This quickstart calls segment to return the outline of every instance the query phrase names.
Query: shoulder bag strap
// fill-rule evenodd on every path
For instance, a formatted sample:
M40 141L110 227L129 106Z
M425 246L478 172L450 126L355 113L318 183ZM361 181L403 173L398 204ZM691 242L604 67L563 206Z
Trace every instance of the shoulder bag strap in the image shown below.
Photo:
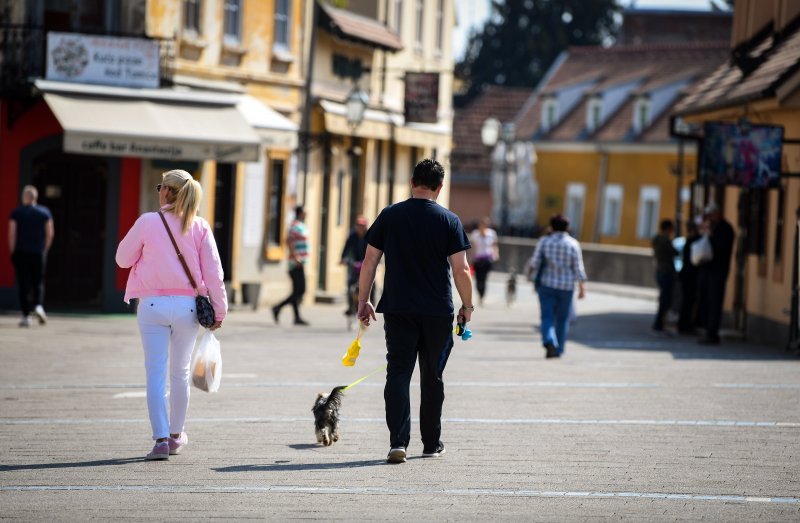
M178 257L186 273L195 292L199 294L196 283L191 274L187 264L184 258L181 253L172 233L161 210L159 210L158 213L169 235L171 241L174 247Z

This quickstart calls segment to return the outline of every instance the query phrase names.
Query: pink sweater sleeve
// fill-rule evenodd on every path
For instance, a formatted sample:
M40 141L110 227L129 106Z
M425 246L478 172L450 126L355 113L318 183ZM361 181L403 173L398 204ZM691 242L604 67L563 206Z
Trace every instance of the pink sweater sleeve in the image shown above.
M205 285L208 290L210 299L215 312L215 320L222 321L225 317L227 313L227 295L224 284L224 276L220 258L215 240L208 224L204 222L204 234L201 242L199 256L201 272Z
M143 241L141 233L141 228L142 216L134 224L123 239L119 243L115 258L117 265L122 268L130 268L139 260L142 254L143 245Z

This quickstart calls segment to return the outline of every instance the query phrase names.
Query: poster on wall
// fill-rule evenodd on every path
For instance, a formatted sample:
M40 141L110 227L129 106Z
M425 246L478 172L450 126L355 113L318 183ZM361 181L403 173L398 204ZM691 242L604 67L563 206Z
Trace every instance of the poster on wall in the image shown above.
M753 125L745 123L706 122L704 126L704 134L700 157L700 181L717 185L732 185L753 188L779 187L782 155L783 127L768 125Z
M46 79L51 80L139 88L159 88L159 45L157 41L139 38L100 36L87 35L72 33L48 32L47 37L47 58Z

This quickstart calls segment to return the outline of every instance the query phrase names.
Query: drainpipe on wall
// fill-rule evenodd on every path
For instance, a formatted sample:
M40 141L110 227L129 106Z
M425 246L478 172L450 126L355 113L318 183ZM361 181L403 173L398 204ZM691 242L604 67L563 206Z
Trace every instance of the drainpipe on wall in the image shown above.
M608 171L608 151L600 147L597 151L601 154L600 161L600 166L598 176L598 184L596 198L595 221L591 239L592 243L598 243L600 239L602 226L603 214L603 197L605 188L607 183Z
M310 42L308 50L308 61L307 66L304 103L301 118L301 128L299 144L302 149L300 156L300 163L299 167L303 174L302 185L302 195L300 202L306 206L306 201L309 155L311 144L310 130L312 105L313 99L312 92L314 60L317 36L318 15L319 7L314 0L312 10L312 17Z

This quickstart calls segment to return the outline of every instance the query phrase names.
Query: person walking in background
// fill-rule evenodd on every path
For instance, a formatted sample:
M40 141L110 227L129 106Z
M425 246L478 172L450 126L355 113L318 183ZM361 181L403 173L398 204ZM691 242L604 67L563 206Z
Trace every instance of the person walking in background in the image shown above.
M303 206L296 206L295 211L295 219L290 226L287 242L289 249L288 271L292 286L292 290L288 297L280 303L272 307L272 312L275 323L279 322L280 312L284 306L291 304L294 312L294 324L300 326L310 325L300 315L299 308L306 289L306 284L304 267L308 257L308 246L309 230L304 222L306 214Z
M659 290L658 307L652 328L655 333L664 333L664 320L671 306L676 272L674 258L678 253L672 243L674 232L673 220L665 219L660 222L659 232L652 240L654 255L656 266L655 277Z
M684 246L681 254L682 258L682 266L679 274L679 278L681 289L681 299L678 326L678 332L682 334L694 334L696 325L697 281L697 268L691 261L691 246L700 237L697 225L694 220L690 220L687 224L687 234Z
M341 256L340 265L347 265L347 306L346 315L356 314L357 300L352 299L351 292L357 285L362 264L366 253L367 247L366 233L368 224L367 219L362 215L358 215L355 221L355 225L348 237L343 248Z
M705 220L702 233L708 233L713 255L711 260L703 263L698 267L699 283L699 292L704 297L703 301L704 305L700 313L704 318L705 336L698 342L707 345L716 345L720 343L719 333L726 283L729 272L731 258L735 236L733 228L729 222L723 218L717 204L712 202L705 207Z
M12 211L9 221L8 232L9 249L17 280L19 301L22 314L19 327L29 327L31 323L31 311L36 315L40 324L45 325L47 318L43 307L44 299L44 279L47 255L54 238L54 223L49 209L37 204L38 192L34 186L28 185L23 188L21 196L21 205ZM31 294L34 295L31 303Z
M473 230L469 237L472 247L472 263L475 274L476 285L479 297L479 301L482 306L486 290L486 286L488 275L492 268L492 263L499 260L498 238L495 230L490 227L491 222L489 217L483 217L479 223L477 229Z
M578 299L584 299L586 292L586 277L580 244L568 234L569 219L559 213L551 217L550 224L552 231L549 235L540 238L529 265L531 275L539 275L539 269L542 268L537 289L540 303L542 343L545 349L547 358L558 358L564 353L575 286L577 281L578 287Z
M453 345L453 329L454 309L450 279L451 274L462 303L457 313L457 322L464 325L470 321L474 307L472 303L472 284L466 252L471 246L458 216L436 203L445 174L443 167L436 160L426 159L416 165L412 175L410 199L385 208L367 233L368 246L359 282L358 319L367 326L375 317L375 310L369 297L381 256L386 255L384 290L376 311L384 314L384 327L387 350L387 372L384 393L387 425L390 437L390 450L386 460L393 463L405 462L411 434L410 382L417 359L419 360L421 397L419 421L424 457L439 457L446 451L441 438L441 416L444 397L443 373Z
M209 297L215 313L215 323L208 328L215 330L221 326L227 312L227 298L223 280L223 270L212 230L207 221L197 215L202 195L201 186L187 171L172 170L162 174L162 183L157 185L160 209L140 216L117 247L116 262L122 268L130 268L124 300L138 299L137 320L144 349L148 411L155 445L145 460L168 460L169 456L178 454L189 441L184 429L190 394L190 361L199 325L195 308L196 293L177 254L164 222L169 228L197 287L197 292ZM168 376L170 381L169 394L166 386Z

